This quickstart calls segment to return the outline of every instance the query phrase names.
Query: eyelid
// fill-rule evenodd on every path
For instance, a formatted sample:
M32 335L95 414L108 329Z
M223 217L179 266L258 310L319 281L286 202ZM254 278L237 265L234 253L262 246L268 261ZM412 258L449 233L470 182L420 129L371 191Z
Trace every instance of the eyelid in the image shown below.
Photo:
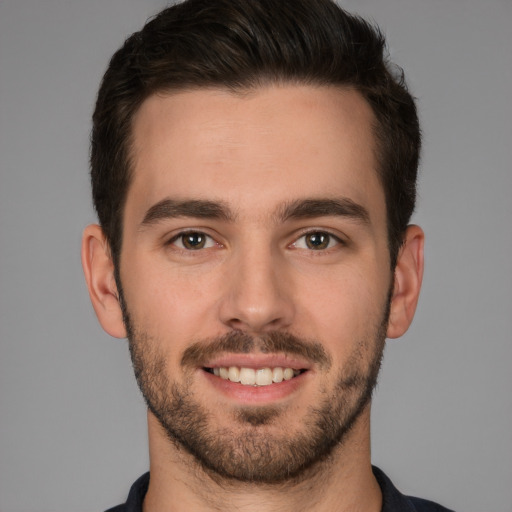
M225 246L203 228L185 228L175 233L169 238L167 238L163 245L168 246L174 245L179 250L190 253L195 251L176 245L175 241L188 234L199 234L205 237L211 241L209 246L196 250L198 251L210 248L216 246L221 247ZM330 237L330 239L336 242L335 246L339 245L346 246L347 242L344 237L334 233L330 230L325 228L305 228L295 235L292 243L289 244L289 247L295 248L298 241L311 234L324 234ZM325 249L317 251L322 252L333 248L334 247L329 247ZM305 249L311 251L313 250L306 247Z
M290 247L298 249L303 249L314 252L324 252L328 250L332 249L336 246L341 245L343 246L347 244L346 240L338 234L334 234L331 230L323 228L308 228L303 230L302 230L290 245ZM333 246L328 247L325 249L320 249L316 251L307 247L297 247L297 242L307 236L314 234L324 234L330 237L330 239L335 241L337 243Z
M166 246L173 246L182 251L190 253L203 250L208 249L215 246L223 246L213 236L200 229L187 228L180 231L172 235L165 243ZM176 244L176 241L188 234L199 234L212 241L214 243L208 246L200 248L195 251Z

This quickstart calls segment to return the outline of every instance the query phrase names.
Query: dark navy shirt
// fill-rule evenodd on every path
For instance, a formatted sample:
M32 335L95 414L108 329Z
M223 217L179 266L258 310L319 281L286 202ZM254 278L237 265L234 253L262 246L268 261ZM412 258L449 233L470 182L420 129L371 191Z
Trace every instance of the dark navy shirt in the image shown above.
M374 474L381 488L383 499L382 512L453 512L440 505L430 501L414 497L404 496L397 490L389 479L380 469L373 467ZM139 478L132 486L126 503L110 509L105 512L142 512L142 504L148 488L150 475L149 472Z

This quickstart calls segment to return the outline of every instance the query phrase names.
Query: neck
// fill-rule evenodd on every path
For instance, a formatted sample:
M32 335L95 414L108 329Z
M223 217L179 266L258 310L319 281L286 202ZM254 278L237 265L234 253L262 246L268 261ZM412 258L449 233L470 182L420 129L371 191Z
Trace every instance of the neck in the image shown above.
M353 426L341 445L336 448L329 459L318 463L309 473L296 480L277 484L260 484L242 483L223 479L206 471L189 455L169 441L155 417L148 412L151 478L143 509L144 512L166 511L177 512L193 510L199 512L221 511L230 510L244 512L300 512L304 511L327 512L361 511L376 512L381 510L382 497L378 484L373 475L370 460L370 430L369 425L370 409L369 405Z

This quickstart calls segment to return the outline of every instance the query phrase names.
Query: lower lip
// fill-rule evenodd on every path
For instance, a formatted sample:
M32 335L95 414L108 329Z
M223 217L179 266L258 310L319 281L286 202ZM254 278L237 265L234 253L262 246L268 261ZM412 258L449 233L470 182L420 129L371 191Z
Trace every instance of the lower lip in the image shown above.
M264 386L258 386L244 385L221 378L201 369L200 371L211 387L220 392L225 396L233 400L247 404L261 404L279 401L286 398L296 391L301 386L305 383L310 372L306 371L295 377L289 380Z

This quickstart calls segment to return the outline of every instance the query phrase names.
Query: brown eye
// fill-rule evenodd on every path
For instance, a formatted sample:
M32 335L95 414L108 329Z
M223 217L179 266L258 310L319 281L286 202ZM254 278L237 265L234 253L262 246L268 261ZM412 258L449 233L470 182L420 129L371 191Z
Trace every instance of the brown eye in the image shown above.
M308 248L314 250L321 250L325 249L329 247L331 242L331 237L328 233L320 232L316 232L305 235L305 242Z
M173 244L181 249L189 250L192 251L212 247L215 243L211 237L203 233L199 232L186 232L176 236L172 242Z
M312 231L302 235L292 244L293 248L314 251L321 251L330 249L342 243L339 238L325 231Z
M196 249L200 249L204 247L206 239L204 235L200 233L188 233L182 236L182 240L183 246L187 249L195 250Z

